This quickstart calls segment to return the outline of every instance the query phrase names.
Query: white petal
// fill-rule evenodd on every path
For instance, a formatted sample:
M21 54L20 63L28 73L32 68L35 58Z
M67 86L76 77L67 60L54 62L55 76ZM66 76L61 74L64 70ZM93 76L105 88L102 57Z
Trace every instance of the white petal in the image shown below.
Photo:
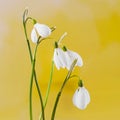
M59 71L60 67L62 67L62 64L59 58L58 49L57 47L54 51L54 55L53 59L56 66Z
M76 106L77 103L76 102L78 91L78 89L77 89L74 94L73 97L73 104Z
M68 53L70 57L72 63L76 58L77 60L77 61L76 65L81 67L83 65L83 61L80 55L77 53L73 51L69 50L67 50Z
M90 102L90 96L88 90L83 87L85 92L86 98L86 104L89 104Z
M75 59L77 59L77 61L76 65L81 66L79 67L83 66L83 62L82 58L78 53L71 51Z
M65 53L63 52L64 51L59 48L57 48L58 56L62 66L61 67L65 68L67 65L66 56L65 58Z
M89 102L90 99L88 91L83 87L78 88L75 92L75 93L73 97L73 104L78 108L83 110L84 109L85 109L90 101ZM86 91L87 91L87 92L86 93Z
M67 69L69 70L73 62L76 58L76 57L73 53L72 51L68 50L66 51L65 51L67 62Z
M76 91L73 98L73 102L76 107L80 109L85 109L86 105L85 98L85 96L82 90L81 89L81 88L77 90Z
M67 64L66 62L67 66L66 67L69 71L72 63L72 61L67 51L64 52L65 54Z
M56 51L56 50L55 48L54 53L53 60L58 70L60 69L60 67L57 54Z
M44 38L48 37L51 33L51 30L47 25L36 23L34 26L40 36Z
M32 42L37 43L37 39L38 40L37 34L34 28L33 27L31 34L31 38Z

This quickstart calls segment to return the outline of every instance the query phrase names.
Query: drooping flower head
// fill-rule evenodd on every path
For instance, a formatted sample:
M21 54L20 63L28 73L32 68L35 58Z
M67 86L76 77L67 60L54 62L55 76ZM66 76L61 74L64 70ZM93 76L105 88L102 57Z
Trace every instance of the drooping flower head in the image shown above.
M58 70L59 69L61 68L59 67L66 68L69 70L70 70L70 68L74 60L77 59L76 67L77 66L81 66L79 67L83 66L83 61L80 55L77 53L68 49L64 46L62 50L59 46L60 44L60 43L67 34L66 31L60 38L57 43L56 41L55 44L54 55L53 60Z
M83 85L82 81L80 80L78 89L76 90L73 96L73 104L78 108L82 110L85 109L90 102L90 96L88 91Z
M77 53L68 49L64 46L63 48L66 59L67 63L66 67L69 71L71 65L76 58L77 60L76 66L78 66L82 67L83 65L83 61L81 56Z
M61 68L65 68L66 66L66 62L65 55L62 49L60 48L59 47L57 42L55 42L55 46L54 53L53 60L58 70Z
M31 35L31 40L35 43L39 42L38 41L38 39L39 37L44 38L48 37L51 33L51 30L47 25L43 24L35 23L32 30Z

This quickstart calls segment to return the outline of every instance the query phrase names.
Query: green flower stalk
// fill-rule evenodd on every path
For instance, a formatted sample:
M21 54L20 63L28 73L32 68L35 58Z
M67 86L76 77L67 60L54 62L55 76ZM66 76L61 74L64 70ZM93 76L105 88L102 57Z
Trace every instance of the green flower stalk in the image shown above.
M29 102L30 106L29 104L30 108L30 120L33 120L32 109L32 93L33 83L33 79L35 67L36 55L37 50L38 46L38 43L36 46L34 55L32 63L32 69L30 83L30 87L29 98Z
M30 60L32 64L32 73L31 77L30 92L30 100L31 98L30 103L30 109L32 109L32 104L31 106L32 98L32 94L31 96L32 91L33 77L34 75L35 82L37 89L40 100L42 112L43 120L44 120L44 113L43 102L41 93L37 80L36 73L34 68L35 64L33 61L32 51L31 48L27 33L26 25L28 20L31 20L36 21L30 17L27 17L26 19L27 13L28 15L28 11L27 8L24 12L23 17L23 23L24 31L26 39L29 52L30 58ZM30 110L30 118L32 118L32 110Z
M61 95L65 86L69 80L70 79L74 77L76 77L79 79L78 86L79 86L75 93L73 97L73 103L77 108L81 109L85 109L89 103L90 101L90 97L89 93L85 87L84 88L83 83L79 76L75 75L72 75L72 72L75 66L83 67L83 62L82 58L78 53L71 50L70 50L64 46L63 45L63 49L60 44L61 42L67 34L67 32L64 33L57 42L55 42L53 59L52 62L51 67L50 76L46 93L44 101L43 100L42 96L38 82L35 68L36 64L36 57L37 51L39 44L49 36L56 28L56 27L49 28L47 25L38 23L37 22L34 18L30 17L27 17L28 11L27 9L26 9L23 14L23 24L25 36L28 48L31 64L32 68L31 69L30 83L29 94L29 110L30 120L33 120L32 100L33 84L34 80L35 82L35 83L39 97L41 108L41 112L39 118L39 120L45 120L45 110L48 100L51 86L52 82L53 75L54 69L54 63L58 70L62 68L65 68L69 71L68 72L56 97L52 112L51 116L51 120L54 120L55 118L56 111L60 98ZM32 51L30 43L27 32L27 26L26 28L27 23L30 19L33 24L33 28L31 31L31 38L32 42L35 44L34 54Z
M32 42L36 44L36 46L37 47L39 46L37 45L47 38L51 33L52 32L57 28L55 27L51 27L50 29L47 25L36 23L38 22L34 19L30 17L27 17L28 12L27 8L24 12L23 17L23 23L24 31L28 47L30 58L32 65L31 81L30 86L30 107L31 111L30 109L30 114L32 114L32 106L31 104L32 100L32 96L31 92L32 93L33 78L34 76L36 86L37 88L38 93L40 100L42 112L41 117L44 120L45 116L44 118L45 114L44 116L44 109L47 103L48 98L50 90L50 88L52 80L53 69L54 63L52 63L52 69L50 77L50 81L49 82L47 91L45 101L43 106L43 101L42 96L40 91L40 87L39 87L36 74L35 67L35 63L34 59L36 56L36 54L37 48L36 49L35 47L35 52L34 54L35 56L33 59L32 52L30 44L27 33L26 25L28 21L28 20L32 20L32 21L34 25L34 26L31 33L31 38ZM33 116L31 115L30 115L31 117Z
M50 74L50 78L47 89L46 95L44 103L44 108L45 108L47 103L50 91L50 88L52 83L52 79L54 66L54 62L52 61L51 71Z
M54 61L52 61L51 69L50 74L50 79L49 80L47 89L45 98L44 103L44 109L45 111L45 107L46 107L49 95L52 82L52 78L54 69ZM42 112L39 117L39 120L43 119L42 118Z
M76 59L75 59L72 64L69 71L68 72L68 73L59 91L57 95L56 99L52 113L51 120L54 120L56 112L56 110L60 97L62 93L63 89L70 78L71 75L77 61Z

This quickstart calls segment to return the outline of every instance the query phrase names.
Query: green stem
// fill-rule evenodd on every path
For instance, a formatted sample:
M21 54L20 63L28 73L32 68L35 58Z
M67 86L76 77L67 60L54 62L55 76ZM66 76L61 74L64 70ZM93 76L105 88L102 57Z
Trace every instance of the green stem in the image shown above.
M56 100L54 106L54 110L53 108L51 120L54 120L55 115L57 106L61 95L62 91L59 91L57 95Z
M33 120L32 109L32 95L33 81L33 77L34 73L33 75L34 71L35 64L35 60L34 58L32 65L32 70L30 82L30 86L29 99L29 104L30 116L30 120Z
M30 82L30 89L29 98L30 112L30 120L33 120L32 109L32 93L33 83L33 79L35 67L36 55L37 50L38 46L38 43L35 48L34 57L32 63L32 70Z
M54 61L52 61L52 64L50 73L50 77L48 85L46 94L44 104L44 109L45 109L48 99L49 95L52 82L52 79L54 67ZM39 119L40 120L42 119L42 114L41 112Z
M52 80L53 73L54 67L54 61L52 61L51 72L50 73L50 77L47 90L44 103L44 108L45 108L47 103L50 91Z
M24 31L26 39L29 52L31 62L32 64L32 53L31 48L28 37L27 32L26 25L27 21L25 19L24 21L25 17L24 19L25 16L23 16L23 22ZM24 12L24 14L25 14L25 13Z
M26 39L29 52L31 63L33 63L32 60L33 62L32 57L32 52L29 41L27 33L26 24L28 19L25 18L27 13L27 11L26 9L23 15L23 23L24 31ZM37 89L40 100L42 112L43 120L45 119L44 115L45 117L44 112L44 110L42 97L39 86L37 80L37 78L35 70L36 69L31 69L33 70L32 74L33 73L31 76L31 79L32 79L33 76L34 76L35 82ZM31 81L30 90L32 90L32 88L33 80L32 80L31 80ZM33 68L34 68L34 64L32 64ZM31 99L32 101L32 98L30 94ZM31 101L30 102L31 104Z
M52 113L51 120L54 120L57 106L61 95L63 90L63 88L64 88L72 73L74 67L77 61L76 59L75 59L72 64L69 71L68 72L68 73L59 91L57 95L56 99Z

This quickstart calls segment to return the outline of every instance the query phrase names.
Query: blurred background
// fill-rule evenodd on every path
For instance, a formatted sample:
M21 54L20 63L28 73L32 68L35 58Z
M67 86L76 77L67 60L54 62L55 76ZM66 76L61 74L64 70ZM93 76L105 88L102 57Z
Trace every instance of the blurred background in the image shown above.
M62 45L66 45L70 49L79 53L82 57L84 62L84 66L80 68L76 67L73 74L79 75L84 82L85 87L89 90L91 97L91 102L85 110L80 110L73 106L72 102L72 98L74 93L77 88L77 82L78 82L76 78L70 80L67 84L64 90L62 95L57 109L56 120L114 120L120 120L120 114L119 116L120 108L120 0L33 0L35 1L27 0L0 0L0 120L29 120L29 82L31 70L31 64L29 59L29 55L23 29L22 20L23 12L27 6L29 10L29 16L35 18L40 23L44 23L51 27L56 26L57 28L52 34L49 39L45 41L39 46L37 54L37 59L36 70L38 75L39 83L42 91L43 99L45 95L50 73L51 63L53 55L54 46L54 41L58 40L63 33L67 32L68 34L62 42ZM51 115L52 110L56 95L67 73L67 69L61 69L58 71L54 66L54 71L52 88L50 94L49 100L46 109L46 119L49 120ZM37 120L40 113L40 107L38 95L34 84L33 99L33 103L34 119ZM33 26L30 21L27 26L29 36ZM36 46L31 42L32 49Z

